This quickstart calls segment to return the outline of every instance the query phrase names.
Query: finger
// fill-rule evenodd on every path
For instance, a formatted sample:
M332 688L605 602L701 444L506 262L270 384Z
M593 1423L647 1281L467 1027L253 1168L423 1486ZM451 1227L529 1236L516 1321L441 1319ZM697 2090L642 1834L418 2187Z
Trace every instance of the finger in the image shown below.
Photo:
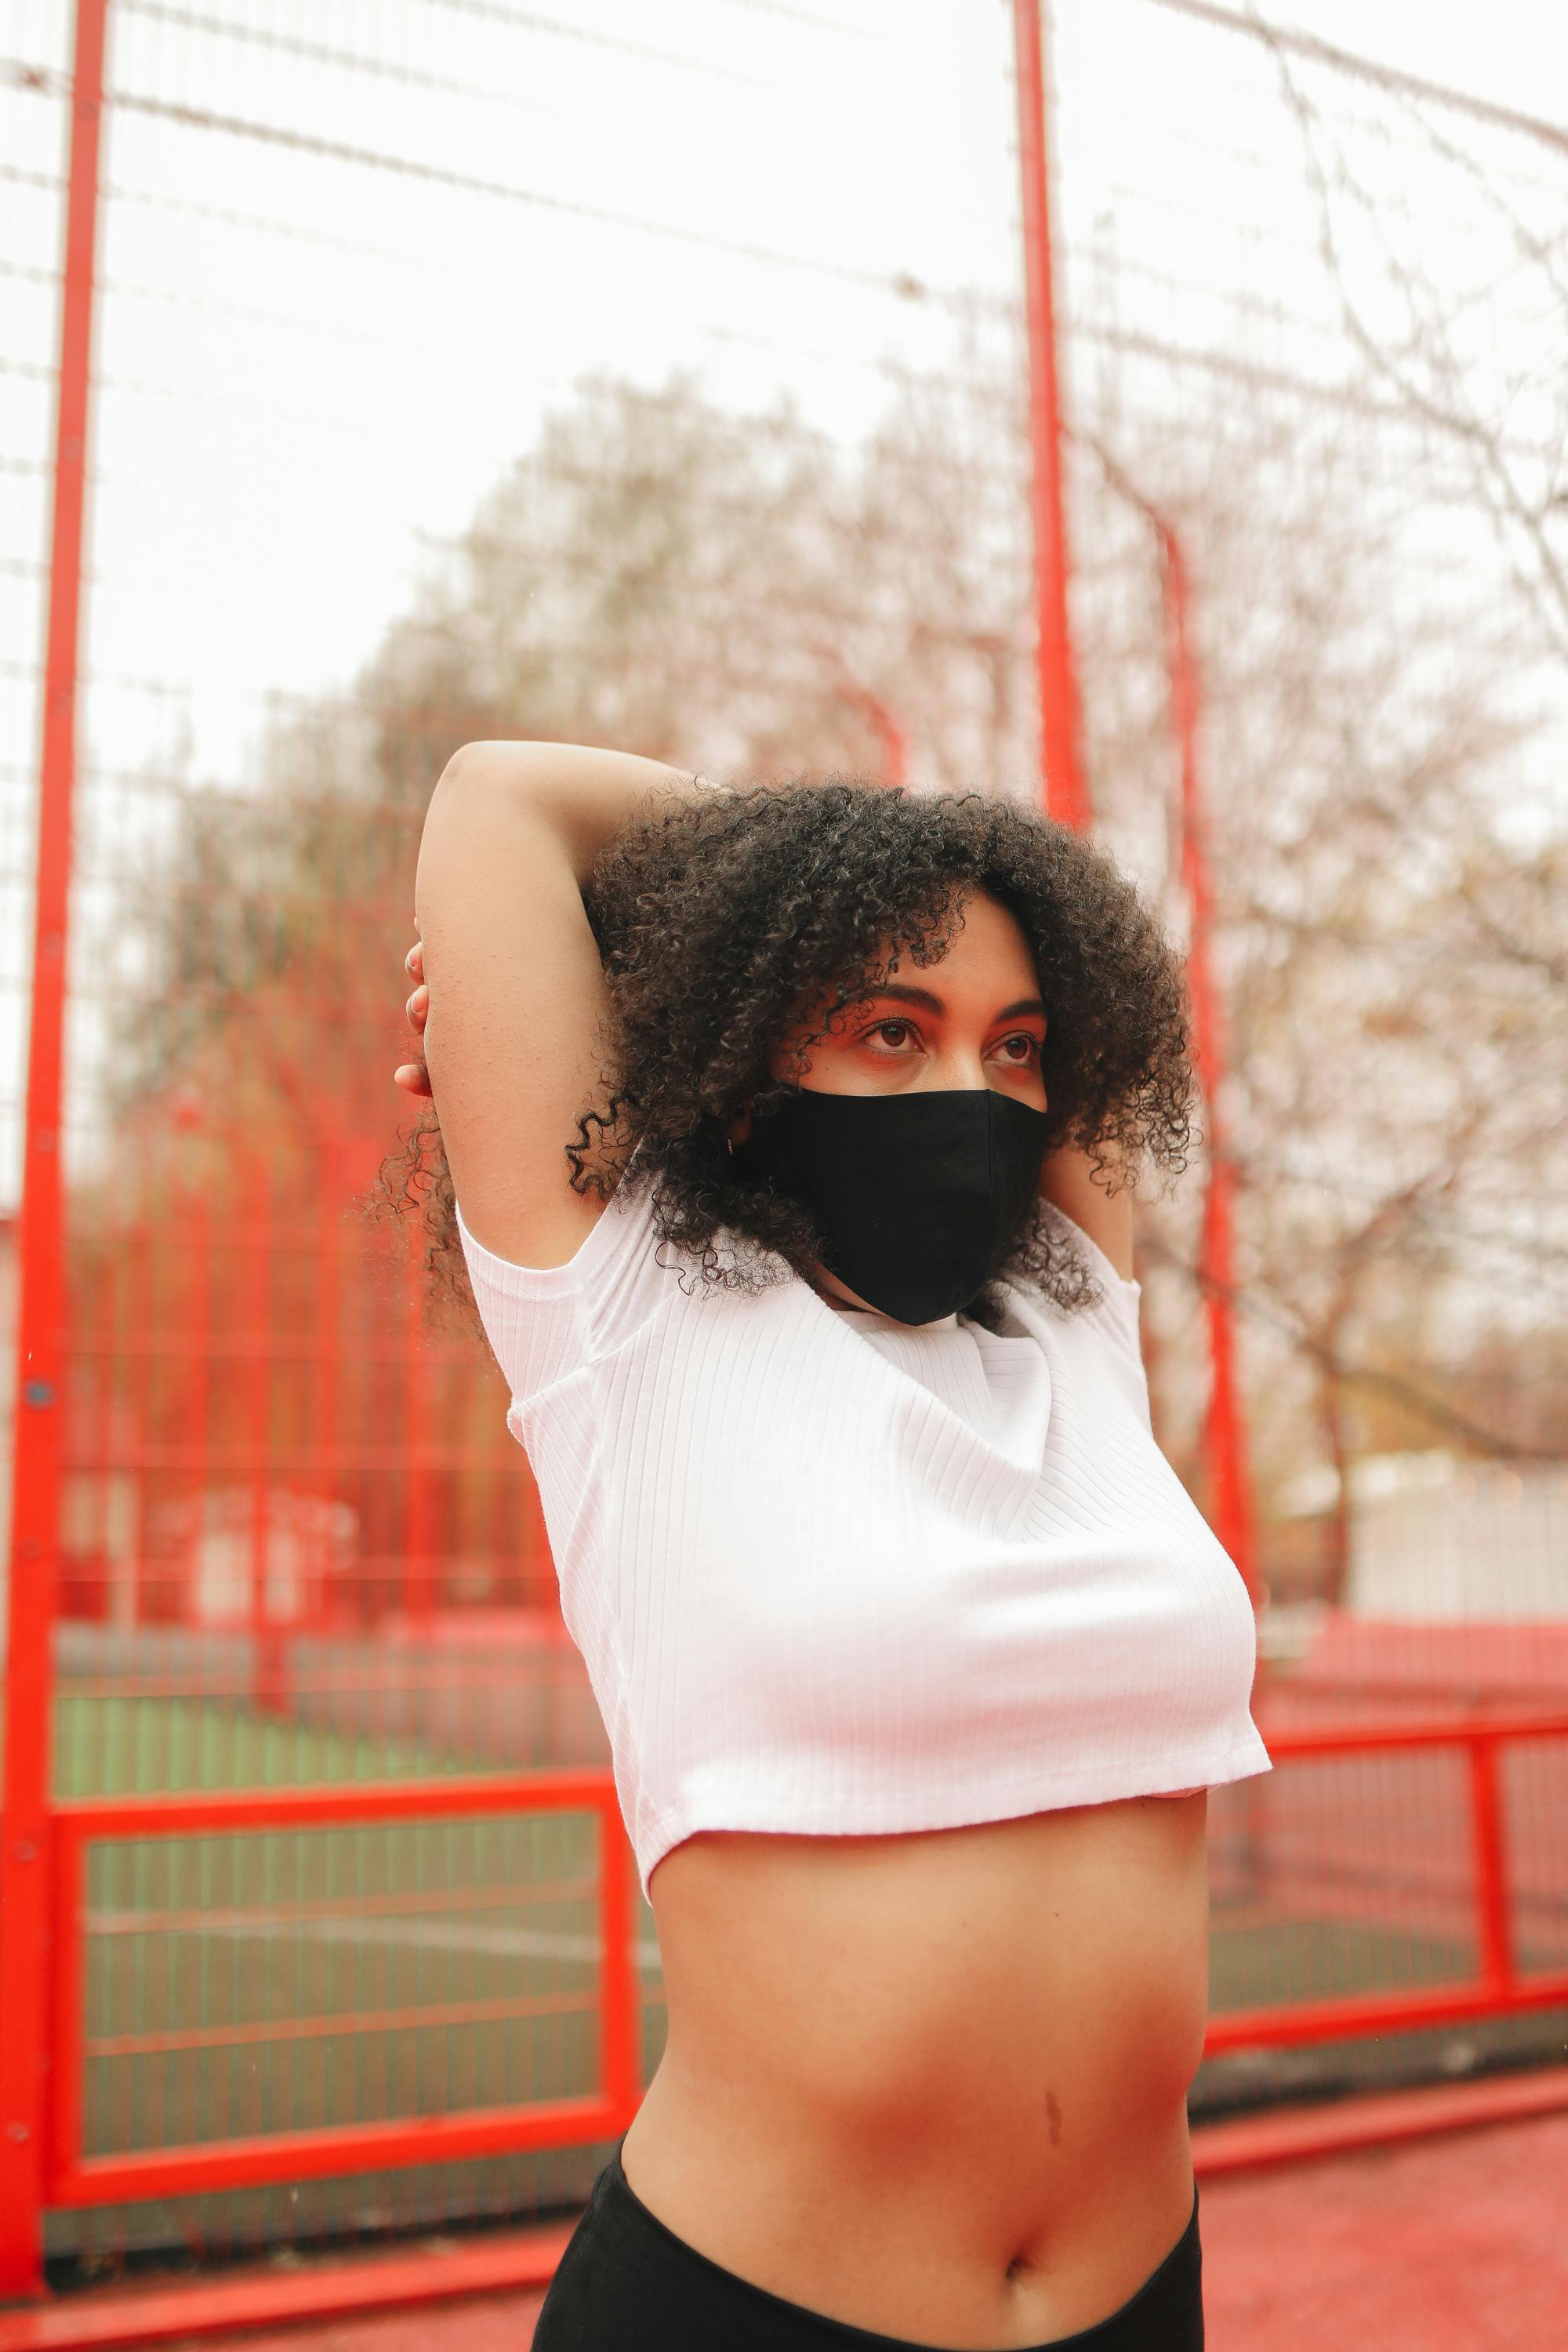
M394 1082L406 1092L428 1098L432 1093L427 1069L424 1064L404 1064L394 1072Z
M423 1031L427 1023L430 1001L428 986L423 984L411 993L405 1003L405 1013L410 1025L417 1031Z
M423 941L416 941L405 958L405 968L416 980L422 981L424 977L423 956Z

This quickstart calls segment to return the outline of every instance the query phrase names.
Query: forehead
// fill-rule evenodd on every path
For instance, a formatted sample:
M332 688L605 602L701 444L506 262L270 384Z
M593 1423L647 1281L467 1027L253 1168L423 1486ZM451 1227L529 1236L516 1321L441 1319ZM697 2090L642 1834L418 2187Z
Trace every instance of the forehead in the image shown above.
M1040 987L1031 946L1017 918L995 899L973 890L960 903L963 920L935 959L918 963L909 955L902 956L851 1000L857 1004L915 992L936 999L955 1013L974 1013L988 1018L1002 1000L1033 999ZM819 1016L852 986L848 975L836 986L823 987L813 1000L812 1015ZM884 939L879 947L884 955L889 943Z
M987 985L994 976L1016 984L1035 978L1033 951L1022 926L1011 910L985 893L971 889L959 903L960 922L933 961L917 965L910 957L899 958L891 968L889 978L927 984L944 992L969 984Z

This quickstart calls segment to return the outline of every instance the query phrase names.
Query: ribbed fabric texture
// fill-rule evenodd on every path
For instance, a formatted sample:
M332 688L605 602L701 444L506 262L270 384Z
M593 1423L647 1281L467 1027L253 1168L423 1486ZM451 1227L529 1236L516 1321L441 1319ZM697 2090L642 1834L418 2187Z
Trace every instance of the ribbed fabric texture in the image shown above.
M1245 1585L1153 1440L1137 1335L1138 1292L1063 1218L1100 1282L1100 1304L1067 1315L1033 1289L1008 1285L1006 1330L995 1335L958 1316L919 1329L831 1307L798 1277L752 1295L707 1288L675 1250L659 1251L647 1199L623 1183L567 1265L531 1270L494 1255L458 1222L480 1317L513 1394L507 1424L527 1450L539 1486L568 1630L583 1654L611 1743L616 1786L645 1889L661 1856L702 1829L846 1835L942 1828L1228 1781L1270 1769L1249 1710L1256 1634Z

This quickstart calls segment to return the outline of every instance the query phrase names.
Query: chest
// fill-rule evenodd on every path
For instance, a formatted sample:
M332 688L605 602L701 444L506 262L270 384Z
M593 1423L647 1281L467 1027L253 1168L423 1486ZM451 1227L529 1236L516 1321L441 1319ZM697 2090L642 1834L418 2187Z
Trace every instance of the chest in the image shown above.
M1131 1615L1148 1629L1191 1606L1230 1565L1154 1443L1137 1356L1083 1318L1040 1318L1037 1329L971 1338L942 1352L879 1349L805 1293L783 1292L654 1328L617 1364L595 1402L608 1567L620 1590L676 1585L732 1626L747 1623L757 1644L795 1643L808 1622L827 1649L896 1622L901 1643L939 1653L955 1642L989 1649L1062 1637L1077 1620Z

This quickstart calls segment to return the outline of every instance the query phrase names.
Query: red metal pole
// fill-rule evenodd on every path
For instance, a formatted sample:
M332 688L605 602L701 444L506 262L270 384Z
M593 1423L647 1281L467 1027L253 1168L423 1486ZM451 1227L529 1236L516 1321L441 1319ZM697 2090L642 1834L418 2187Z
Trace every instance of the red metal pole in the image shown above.
M323 1631L338 1602L333 1517L337 1500L335 1468L339 1449L339 1403L342 1367L340 1336L341 1318L342 1201L349 1188L342 1175L343 1157L341 1142L334 1134L323 1145L320 1183L315 1286L315 1331L319 1352L316 1365L311 1439L319 1466L310 1483L322 1514L312 1562L314 1586L310 1600L310 1619L315 1629Z
M881 754L881 782L888 787L900 787L907 782L907 735L888 702L857 675L837 646L825 640L816 647L823 659L837 674L837 697L863 718L877 739Z
M49 1883L51 1644L58 1554L66 1306L59 1142L87 444L104 47L108 0L77 0L37 835L33 975L19 1241L17 1453L11 1526L3 1836L0 1840L0 2297L41 2294L45 2134L48 2084Z
M1516 1979L1497 1742L1473 1738L1468 1743L1478 1921L1478 1973L1487 1988L1502 2003L1515 1989Z
M181 1229L190 1286L185 1320L185 1369L182 1385L180 1433L187 1449L188 1471L184 1483L189 1536L184 1564L184 1585L173 1612L176 1622L195 1622L196 1597L193 1580L205 1542L206 1490L210 1480L212 1356L211 1334L215 1319L214 1277L210 1204L201 1181L194 1182L182 1207Z
M133 1199L138 1207L126 1248L132 1345L153 1350L155 1295L153 1275L153 1245L149 1162L152 1157L143 1133ZM145 1450L155 1440L154 1408L144 1402L141 1407L134 1471L132 1541L135 1568L132 1587L132 1624L139 1626L144 1620L143 1564L149 1554L149 1500L153 1482L146 1469ZM113 1407L107 1415L111 1444L100 1456L104 1490L109 1492L110 1477L120 1470L121 1448L113 1443ZM137 1370L140 1396L145 1401L156 1395L154 1355L149 1351Z
M1188 576L1180 541L1168 524L1154 516L1160 545L1173 719L1179 751L1182 869L1190 911L1188 973L1194 1024L1194 1058L1207 1108L1209 1169L1204 1209L1201 1266L1210 1342L1211 1388L1205 1437L1212 1478L1212 1511L1215 1532L1238 1567L1256 1611L1260 1602L1255 1519L1246 1459L1245 1425L1236 1387L1233 1233L1234 1176L1225 1146L1219 1100L1224 1066L1223 1019L1210 966L1213 900L1205 842L1198 743L1201 691L1191 635Z
M603 2095L630 2119L640 2099L640 1982L636 1952L630 1854L616 1801L611 1790L599 1813L601 1962L601 2088Z
M1079 701L1068 599L1068 562L1062 484L1062 431L1058 391L1049 213L1044 44L1040 0L1014 0L1015 52L1030 382L1029 426L1032 455L1032 510L1037 621L1037 667L1040 723L1040 800L1049 816L1077 830L1087 829L1090 817L1089 799L1079 756Z
M270 1409L274 1220L271 1171L259 1148L247 1155L241 1192L247 1255L248 1350L246 1366L245 1410L250 1468L248 1620L253 1654L253 1698L258 1713L279 1717L286 1714L286 1637L278 1622L273 1563L288 1561L290 1530L275 1475Z
M841 698L861 712L877 739L881 755L881 782L888 788L900 787L907 782L907 739L903 729L887 703L870 688L847 682L838 688Z

